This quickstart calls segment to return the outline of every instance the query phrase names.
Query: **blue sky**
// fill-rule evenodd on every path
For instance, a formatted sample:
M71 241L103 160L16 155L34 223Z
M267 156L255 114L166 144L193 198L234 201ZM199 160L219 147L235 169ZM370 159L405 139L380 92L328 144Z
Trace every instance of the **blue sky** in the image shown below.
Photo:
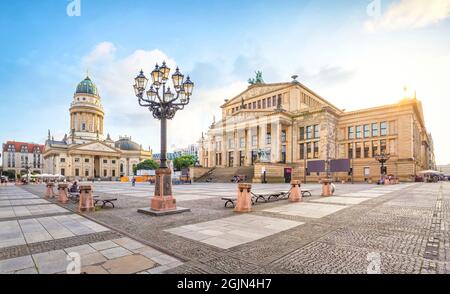
M69 131L68 109L76 86L84 77L87 69L99 89L106 114L106 131L117 139L119 135L130 135L136 141L157 151L159 147L159 125L146 110L138 107L132 88L133 78L141 67L148 73L157 61L165 59L172 65L176 64L196 82L196 88L192 103L170 123L169 146L182 146L194 142L211 123L213 115L220 117L220 106L224 99L232 97L245 89L247 78L254 76L254 70L262 70L266 82L289 81L292 74L299 74L299 80L339 107L349 110L395 102L403 98L403 88L407 85L409 92L416 90L424 105L427 126L435 138L437 162L450 164L447 111L450 107L450 39L450 0L375 0L382 5L376 16L366 13L370 0L341 1L259 0L186 1L100 0L81 0L81 17L69 17L66 12L69 0L44 0L38 1L4 0L0 8L0 141L13 140L43 142L49 128L57 139Z

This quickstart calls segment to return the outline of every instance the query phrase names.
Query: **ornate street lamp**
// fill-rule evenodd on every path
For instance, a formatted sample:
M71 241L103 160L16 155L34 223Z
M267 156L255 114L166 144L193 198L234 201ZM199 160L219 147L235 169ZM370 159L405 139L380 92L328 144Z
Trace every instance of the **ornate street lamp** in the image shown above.
M385 163L390 159L390 155L385 153L386 152L382 152L382 153L375 155L374 158L381 164L381 168L380 172L381 176L381 181L383 181L385 176L386 171L385 170Z
M194 83L190 80L189 76L185 79L178 67L172 77L172 81L174 93L168 84L170 73L170 69L165 62L160 66L157 64L151 74L152 82L148 91L146 90L149 79L145 76L142 69L139 74L135 79L134 89L140 106L148 108L152 112L153 117L161 121L161 149L160 166L156 173L155 194L151 201L151 205L150 209L141 209L140 212L158 215L176 212L188 211L186 209L176 208L176 201L172 194L172 186L171 171L167 164L167 120L173 119L178 110L183 110L186 105L189 104L194 87Z

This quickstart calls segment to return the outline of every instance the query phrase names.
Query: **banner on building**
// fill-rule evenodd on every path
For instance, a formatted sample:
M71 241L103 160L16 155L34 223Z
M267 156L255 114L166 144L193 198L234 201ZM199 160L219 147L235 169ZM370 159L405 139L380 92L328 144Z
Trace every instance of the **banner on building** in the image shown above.
M350 172L350 159L335 159L330 161L330 172Z
M315 161L308 161L307 165L308 171L308 172L312 173L317 172L325 172L325 161L323 160L319 160Z

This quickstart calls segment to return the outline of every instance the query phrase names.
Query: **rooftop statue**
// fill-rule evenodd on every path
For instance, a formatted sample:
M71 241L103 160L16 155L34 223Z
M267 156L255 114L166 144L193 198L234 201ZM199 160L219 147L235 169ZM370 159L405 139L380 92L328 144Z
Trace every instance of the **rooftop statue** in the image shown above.
M252 85L257 84L263 84L264 82L263 78L262 77L262 71L256 71L255 74L256 72L256 77L254 79L250 79L249 78L248 83Z

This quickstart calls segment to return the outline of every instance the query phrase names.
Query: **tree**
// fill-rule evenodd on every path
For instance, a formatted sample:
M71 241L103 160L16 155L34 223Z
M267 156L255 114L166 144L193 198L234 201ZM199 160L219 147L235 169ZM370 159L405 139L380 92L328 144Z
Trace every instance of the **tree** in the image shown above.
M191 155L185 155L174 159L173 164L175 169L177 170L181 170L184 168L186 168L195 165L196 161L196 160L195 156Z
M133 171L136 175L136 171L139 170L156 170L159 166L159 164L155 161L152 159L148 159L136 165L136 167L134 167Z

